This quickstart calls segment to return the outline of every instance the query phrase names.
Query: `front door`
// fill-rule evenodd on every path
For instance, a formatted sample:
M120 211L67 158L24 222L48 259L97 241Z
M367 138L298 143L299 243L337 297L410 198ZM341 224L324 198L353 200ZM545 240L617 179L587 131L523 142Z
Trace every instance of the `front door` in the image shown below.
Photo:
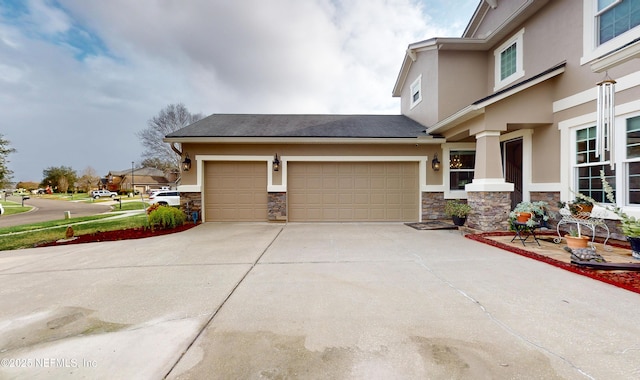
M521 138L502 142L503 164L505 175L505 181L514 184L514 190L511 199L511 209L515 208L515 206L523 200L523 177L522 172L523 152L523 143Z

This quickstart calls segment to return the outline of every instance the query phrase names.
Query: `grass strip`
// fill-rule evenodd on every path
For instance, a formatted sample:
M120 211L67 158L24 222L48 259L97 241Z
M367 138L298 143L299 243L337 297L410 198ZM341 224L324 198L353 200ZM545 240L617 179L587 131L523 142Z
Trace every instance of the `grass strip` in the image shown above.
M63 222L57 225L53 225L46 229L42 229L31 233L24 233L12 235L4 235L0 241L0 250L11 250L34 247L36 245L59 240L65 238L65 233L68 225L72 225L71 219L57 222ZM77 236L100 232L129 229L148 226L147 216L143 214L108 220L95 220L92 222L73 225L74 235ZM17 226L20 227L31 227L30 226ZM72 218L75 219L85 219L83 218ZM1 232L6 229L0 229Z

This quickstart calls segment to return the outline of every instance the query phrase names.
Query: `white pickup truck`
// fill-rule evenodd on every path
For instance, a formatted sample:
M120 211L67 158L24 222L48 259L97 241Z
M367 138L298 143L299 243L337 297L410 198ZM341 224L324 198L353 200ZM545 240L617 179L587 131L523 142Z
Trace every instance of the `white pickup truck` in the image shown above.
M91 192L91 196L92 198L97 199L101 197L109 197L114 198L118 195L117 193L106 190L95 190Z

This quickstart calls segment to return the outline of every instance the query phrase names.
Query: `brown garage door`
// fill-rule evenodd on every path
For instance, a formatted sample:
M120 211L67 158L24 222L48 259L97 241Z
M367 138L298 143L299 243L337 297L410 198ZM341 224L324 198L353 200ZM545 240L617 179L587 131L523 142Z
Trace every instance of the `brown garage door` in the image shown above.
M374 162L294 162L288 164L288 212L290 221L417 221L419 212L418 163L408 162L394 162L390 163Z
M204 169L204 183L205 221L267 221L267 167L265 162L206 162Z

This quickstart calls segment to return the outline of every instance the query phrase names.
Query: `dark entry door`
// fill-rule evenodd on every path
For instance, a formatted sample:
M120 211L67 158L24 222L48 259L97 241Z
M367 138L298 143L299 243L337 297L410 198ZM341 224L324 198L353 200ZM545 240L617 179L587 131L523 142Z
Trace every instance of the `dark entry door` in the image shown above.
M519 203L522 201L523 195L522 154L522 148L523 146L522 139L514 139L502 143L503 161L503 165L505 172L505 181L514 184L514 192L512 193L511 202L512 210Z

